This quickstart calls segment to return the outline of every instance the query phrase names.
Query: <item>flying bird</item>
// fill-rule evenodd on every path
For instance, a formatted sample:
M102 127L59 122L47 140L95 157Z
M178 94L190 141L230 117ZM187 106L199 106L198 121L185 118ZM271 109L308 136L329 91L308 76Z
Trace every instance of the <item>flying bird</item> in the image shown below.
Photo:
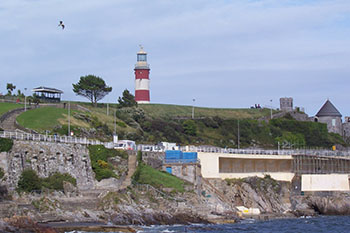
M63 21L60 21L59 25L57 25L62 27L62 31L65 27L65 24L64 26Z

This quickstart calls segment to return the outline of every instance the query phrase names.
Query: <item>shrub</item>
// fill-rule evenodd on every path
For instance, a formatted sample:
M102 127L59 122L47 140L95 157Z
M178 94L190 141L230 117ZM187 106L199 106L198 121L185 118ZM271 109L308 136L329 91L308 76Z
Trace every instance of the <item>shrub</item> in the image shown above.
M41 190L42 182L34 170L30 169L27 169L23 171L19 179L18 184L18 191L23 192L21 191L30 192L36 190Z
M63 190L63 181L69 182L75 186L76 186L76 179L71 176L70 174L66 173L62 174L57 172L46 178L42 179L42 186L49 189L59 190Z
M0 168L0 181L4 176L5 174L2 168Z
M99 181L103 179L114 177L117 178L117 176L113 171L113 166L108 162L108 158L118 156L124 159L128 159L128 155L127 152L118 150L110 149L108 149L101 145L92 145L88 147L89 151L89 155L91 160L92 168L95 174L95 178Z
M13 140L11 139L4 138L0 138L0 152L7 152L11 150L13 145Z

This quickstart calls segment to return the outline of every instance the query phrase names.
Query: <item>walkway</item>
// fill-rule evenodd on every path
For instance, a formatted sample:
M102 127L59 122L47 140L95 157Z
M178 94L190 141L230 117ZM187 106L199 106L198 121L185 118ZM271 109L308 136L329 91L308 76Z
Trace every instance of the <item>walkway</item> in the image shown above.
M130 154L128 158L128 173L125 179L120 188L121 190L125 189L129 186L130 186L132 181L132 177L134 173L136 170L137 165L137 161L136 154Z
M16 120L17 116L24 112L24 108L17 108L19 109L15 109L8 112L3 115L0 120L0 128L1 128L6 131L14 131L18 129L19 129L16 125Z

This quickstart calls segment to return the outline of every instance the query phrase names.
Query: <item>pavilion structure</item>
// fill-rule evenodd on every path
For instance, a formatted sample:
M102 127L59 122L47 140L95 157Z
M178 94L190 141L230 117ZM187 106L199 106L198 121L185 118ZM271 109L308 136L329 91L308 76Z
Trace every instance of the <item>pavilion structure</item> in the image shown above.
M50 88L41 86L37 88L35 88L32 90L39 99L43 102L48 102L59 103L61 100L61 93L62 95L63 91L53 88Z

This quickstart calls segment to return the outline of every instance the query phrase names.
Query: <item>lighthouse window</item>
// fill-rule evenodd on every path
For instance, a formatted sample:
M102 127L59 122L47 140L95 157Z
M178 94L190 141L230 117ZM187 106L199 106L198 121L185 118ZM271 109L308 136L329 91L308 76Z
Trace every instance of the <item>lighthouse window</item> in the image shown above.
M146 61L146 54L138 54L137 57L137 61Z

